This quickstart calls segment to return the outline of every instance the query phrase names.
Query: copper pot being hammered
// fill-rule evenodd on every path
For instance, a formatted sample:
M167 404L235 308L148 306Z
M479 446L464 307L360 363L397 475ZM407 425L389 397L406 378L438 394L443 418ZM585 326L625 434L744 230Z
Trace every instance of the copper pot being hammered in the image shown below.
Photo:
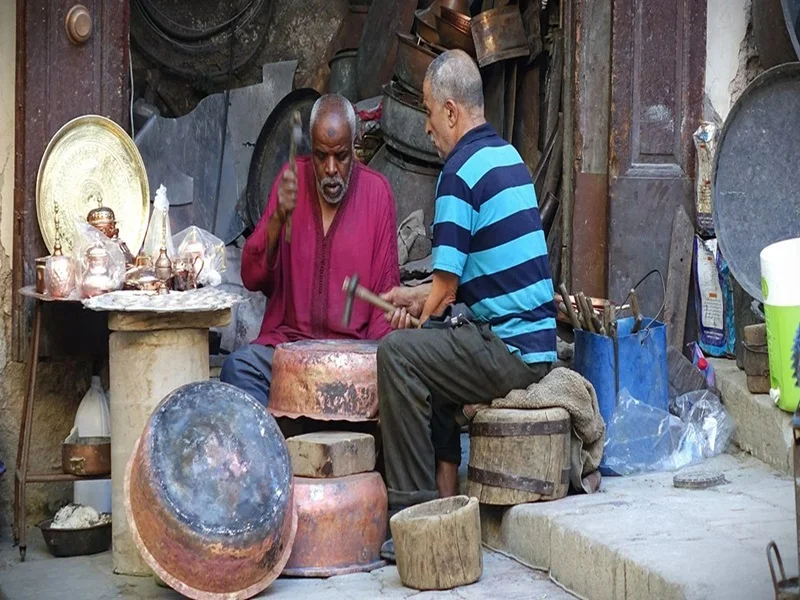
M503 60L527 56L530 52L521 14L518 5L508 5L504 7L487 10L475 16L472 20L472 35L476 51L479 66L484 67Z
M298 528L291 556L282 574L303 577L325 577L371 571L386 564L380 557L380 548L386 537L388 518L387 490L379 473L371 472L336 478L318 479L295 477L295 496L298 515Z
M421 94L426 71L437 55L427 43L419 42L412 36L398 32L397 35L399 40L398 51L394 71L396 78L403 84Z
M205 381L184 385L166 396L154 410L134 448L125 473L124 496L127 520L133 540L141 556L158 577L177 592L197 600L243 600L259 594L281 573L291 553L297 527L293 475L286 443L274 419L246 392L225 383Z
M306 417L321 420L367 421L376 420L378 409L377 382L377 342L349 340L318 340L314 341L302 341L278 345L274 354L272 372L273 376L268 409L273 415L293 418Z

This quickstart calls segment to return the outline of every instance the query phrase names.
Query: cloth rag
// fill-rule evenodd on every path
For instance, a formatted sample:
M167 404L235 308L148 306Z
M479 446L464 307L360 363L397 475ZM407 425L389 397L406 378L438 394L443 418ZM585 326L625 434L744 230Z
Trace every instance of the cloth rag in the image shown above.
M586 493L596 492L599 488L600 480L599 467L603 454L605 435L605 425L600 413L596 393L592 384L576 372L566 368L555 368L538 383L531 384L527 389L512 390L503 398L496 399L491 403L490 408L528 409L563 408L570 414L572 427L570 461L570 481L574 490L582 490Z
M418 237L425 237L424 216L424 211L420 209L413 212L401 222L398 228L397 242L398 250L399 265L405 265L410 259L411 248Z

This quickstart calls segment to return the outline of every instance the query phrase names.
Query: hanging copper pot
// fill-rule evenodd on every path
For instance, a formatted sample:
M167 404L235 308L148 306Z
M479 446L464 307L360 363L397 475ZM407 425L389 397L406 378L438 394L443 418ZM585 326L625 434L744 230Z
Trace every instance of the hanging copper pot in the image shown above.
M471 33L471 27L465 30L452 22L445 19L444 15L447 9L442 7L442 16L435 16L441 45L446 48L451 49L461 49L474 57L476 53L474 42ZM451 21L458 21L454 17ZM463 23L461 20L457 22Z
M528 43L518 5L508 5L501 8L497 8L484 11L474 17L471 24L472 35L476 50L477 60L480 67L484 67L503 60L527 56L530 52Z
M378 410L377 389L377 342L349 340L316 340L280 344L275 350L272 369L273 378L270 393L269 411L274 415L296 418L305 416L320 420L368 421L376 419Z
M398 32L397 36L399 40L398 51L394 72L396 79L406 86L421 94L426 72L431 63L444 48L438 48L438 52L425 42L419 42L415 37Z
M287 447L275 420L246 392L220 382L205 381L184 385L168 395L154 410L134 448L125 473L124 496L127 519L134 542L142 557L158 577L179 593L199 600L243 600L259 594L280 574L291 552L297 527L292 470Z
M387 491L379 472L370 472L350 476L326 479L316 479L295 477L295 499L298 516L298 527L291 555L283 572L284 575L307 577L327 577L352 573L367 572L385 565L380 557L380 548L386 537L388 519L387 500Z

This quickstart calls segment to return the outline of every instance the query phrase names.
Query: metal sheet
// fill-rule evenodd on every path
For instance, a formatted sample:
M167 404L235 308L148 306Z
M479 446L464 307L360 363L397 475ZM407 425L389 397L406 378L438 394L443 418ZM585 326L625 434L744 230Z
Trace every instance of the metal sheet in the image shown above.
M52 138L44 153L37 178L36 193L36 206L39 226L47 248L52 254L56 237L55 211L57 204L60 227L62 249L65 254L71 254L73 240L73 218L85 218L89 211L102 205L114 209L122 240L135 252L143 243L149 216L149 188L142 157L127 133L116 123L102 116L86 115L67 122Z
M246 228L242 216L249 168L258 133L273 109L286 94L290 93L297 61L287 61L263 66L262 83L230 91L227 121L224 143L222 138L225 94L215 94L206 98L189 114L176 119L153 116L136 135L135 140L143 156L151 189L164 183L171 203L170 221L173 232L177 232L192 224L212 232L229 244ZM216 222L214 218L220 155L224 150ZM172 188L166 181L174 182Z
M764 73L751 83L734 105L724 125L719 139L713 174L713 214L719 245L733 275L746 292L756 299L763 300L761 288L760 251L774 242L800 236L800 199L797 192L800 188L800 146L797 142L800 130L800 63L789 63L774 68Z
M800 60L800 4L800 0L753 0L752 11L753 33L759 53L759 60L762 66L767 69L784 63Z
M291 92L281 100L271 113L261 129L255 144L248 175L246 191L246 211L252 225L257 224L265 210L270 190L280 169L288 160L292 113L296 110L300 110L303 132L303 142L297 150L298 155L309 154L311 149L310 132L310 113L314 103L320 94L312 89L305 88Z
M276 3L271 0L233 0L229 3L216 0L195 0L189 3L173 0L131 0L130 5L130 35L135 45L151 60L169 71L185 77L196 77L216 79L226 79L230 70L234 72L246 66L263 45Z
M410 33L417 4L416 0L375 0L370 7L359 47L358 67L359 95L361 99L372 97L381 93L383 85L391 80L397 53L398 41L395 33Z

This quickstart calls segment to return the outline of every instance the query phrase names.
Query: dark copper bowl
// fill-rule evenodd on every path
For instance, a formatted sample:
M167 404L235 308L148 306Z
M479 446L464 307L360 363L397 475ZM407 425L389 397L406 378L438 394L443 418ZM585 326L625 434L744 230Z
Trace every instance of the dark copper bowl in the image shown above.
M302 341L278 345L274 354L272 372L273 377L270 392L269 410L274 416L295 418L306 417L321 420L367 421L376 419L378 410L377 383L377 342L350 340L319 340L315 341Z
M385 540L388 520L387 507L387 491L379 472L371 472L327 479L295 478L295 498L298 516L298 529L290 558L282 575L305 577L324 577L370 571L385 565L380 556L380 547Z
M436 16L437 30L439 32L440 42L443 47L450 49L459 49L463 50L474 57L476 53L473 39L471 33L466 33L456 27L450 23L442 19L442 17Z
M436 28L436 23L435 14L428 9L424 10L419 10L415 11L415 30L418 36L427 42L434 44L439 44L440 41L438 32Z
M183 595L199 600L243 600L259 594L280 574L290 555L297 525L292 469L285 441L274 419L248 394L228 384L206 381L184 385L167 396L155 409L135 446L126 470L124 486L126 515L135 545L148 566L169 586Z
M398 50L394 73L399 81L411 89L421 93L426 72L432 61L436 58L437 54L424 42L420 43L412 36L398 32L397 35L399 39Z
M467 14L462 13L444 6L440 7L440 15L441 19L468 35L471 35L471 17Z

